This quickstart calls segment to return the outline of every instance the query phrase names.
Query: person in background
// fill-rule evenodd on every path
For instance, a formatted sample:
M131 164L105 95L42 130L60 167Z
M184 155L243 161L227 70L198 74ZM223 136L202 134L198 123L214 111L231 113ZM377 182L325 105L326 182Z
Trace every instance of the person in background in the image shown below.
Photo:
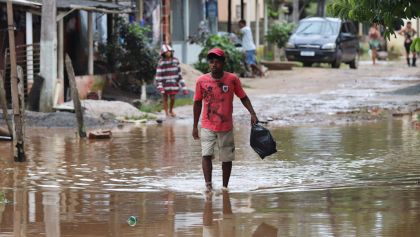
M369 39L369 46L371 50L371 56L373 65L377 64L376 63L377 58L378 54L377 52L380 48L381 40L380 42L381 35L380 31L379 31L377 23L373 23L370 28L369 31L368 35Z
M248 26L246 26L246 21L242 19L238 22L238 23L240 30L241 37L242 41L242 47L245 52L246 60L246 64L250 66L251 68L252 76L260 76L260 77L264 76L264 74L258 66L257 67L256 60L256 47L254 43L251 28Z
M202 112L201 129L202 167L207 191L211 192L213 188L212 183L212 160L214 157L214 150L217 143L218 149L219 159L222 163L223 183L223 188L227 190L232 167L232 162L235 158L235 148L233 132L233 103L234 95L240 98L241 102L249 112L251 116L251 124L256 124L258 120L252 105L248 97L242 88L240 79L234 73L225 72L223 68L225 64L225 54L223 50L219 48L213 48L207 52L207 58L211 72L200 76L196 81L196 86L193 109L194 121L192 135L195 140L200 139L199 135L198 124L201 112Z
M398 33L403 36L404 36L404 46L406 53L406 55L407 65L410 66L410 47L413 41L413 39L416 33L417 33L412 27L412 23L409 21L408 20L405 27L401 29ZM416 67L416 52L412 52L412 62L411 66Z
M174 114L173 109L175 102L175 97L178 92L180 87L183 89L183 94L188 94L188 90L182 77L181 72L179 60L172 55L174 51L169 44L163 44L160 53L161 57L159 61L156 69L155 82L158 89L163 96L163 106L165 113L166 117L176 117L175 112ZM169 104L167 103L169 98Z

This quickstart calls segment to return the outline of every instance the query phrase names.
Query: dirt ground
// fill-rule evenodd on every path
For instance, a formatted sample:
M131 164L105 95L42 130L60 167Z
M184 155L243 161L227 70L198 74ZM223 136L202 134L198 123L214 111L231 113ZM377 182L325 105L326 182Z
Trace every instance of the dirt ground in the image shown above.
M368 121L383 119L391 115L409 114L419 110L420 80L420 68L407 67L402 61L380 61L377 65L373 65L368 61L362 61L357 70L351 69L346 65L342 64L340 69L332 69L323 65L307 68L296 67L289 71L269 71L268 76L264 78L241 78L244 87L254 106L260 120L268 122L272 125L283 126L311 124L338 124ZM249 116L241 104L236 99L234 112L235 122L246 122ZM176 112L183 117L190 118L192 113L192 108L190 107L176 108ZM191 87L191 79L187 86Z

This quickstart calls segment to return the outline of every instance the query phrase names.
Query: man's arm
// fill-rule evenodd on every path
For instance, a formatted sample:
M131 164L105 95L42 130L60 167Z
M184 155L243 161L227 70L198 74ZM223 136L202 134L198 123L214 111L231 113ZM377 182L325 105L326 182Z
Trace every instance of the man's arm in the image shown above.
M251 115L251 124L255 125L258 121L258 119L252 105L250 100L249 99L247 95L246 97L242 98L241 101L244 106L249 112Z
M195 140L199 139L198 130L198 124L202 108L202 101L194 101L193 111L194 117L194 121L192 135Z
M405 31L405 28L403 28L397 32L399 33L398 34L403 36Z

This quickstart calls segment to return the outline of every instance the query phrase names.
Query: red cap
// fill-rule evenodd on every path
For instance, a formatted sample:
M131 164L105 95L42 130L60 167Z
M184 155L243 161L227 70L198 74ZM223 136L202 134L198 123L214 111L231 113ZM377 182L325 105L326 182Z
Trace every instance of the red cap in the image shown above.
M209 50L207 54L208 57L210 54L215 54L215 55L220 57L224 57L224 51L222 49L218 48L214 48L210 50Z

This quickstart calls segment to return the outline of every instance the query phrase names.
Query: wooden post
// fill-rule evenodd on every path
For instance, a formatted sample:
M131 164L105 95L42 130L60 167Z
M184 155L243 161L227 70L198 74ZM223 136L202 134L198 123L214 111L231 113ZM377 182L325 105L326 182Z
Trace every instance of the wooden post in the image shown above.
M2 74L0 72L0 102L2 109L3 117L7 125L10 136L12 136L13 132L12 125L8 117L7 103L5 90L4 87L4 82Z
M87 14L88 20L87 34L88 36L88 75L93 75L94 73L94 54L93 35L93 14L90 10Z
M83 113L81 105L77 88L76 83L75 76L72 64L70 57L66 53L66 57L65 62L68 76L71 89L72 98L76 115L78 126L79 137L86 137L86 132L84 127L83 118Z
M13 134L14 160L18 162L23 162L27 159L25 157L24 146L23 127L18 92L18 80L17 73L16 56L15 45L13 12L13 8L11 0L7 0L7 5L8 29L9 37L10 57L11 71L11 92L12 96L13 116L14 132Z

